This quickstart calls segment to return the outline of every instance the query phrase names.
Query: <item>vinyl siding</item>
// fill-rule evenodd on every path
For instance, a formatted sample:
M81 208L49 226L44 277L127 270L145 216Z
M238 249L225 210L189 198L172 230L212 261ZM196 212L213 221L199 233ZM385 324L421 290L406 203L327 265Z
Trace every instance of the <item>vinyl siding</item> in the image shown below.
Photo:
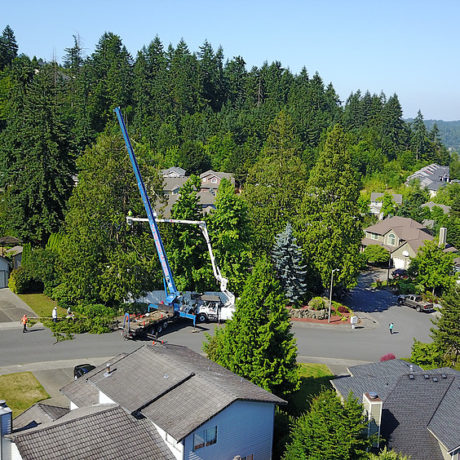
M270 460L272 451L274 418L274 405L270 403L237 401L203 425L185 439L184 460L231 460L237 455L243 456L254 454L254 460ZM193 434L217 426L217 444L201 448L193 452Z

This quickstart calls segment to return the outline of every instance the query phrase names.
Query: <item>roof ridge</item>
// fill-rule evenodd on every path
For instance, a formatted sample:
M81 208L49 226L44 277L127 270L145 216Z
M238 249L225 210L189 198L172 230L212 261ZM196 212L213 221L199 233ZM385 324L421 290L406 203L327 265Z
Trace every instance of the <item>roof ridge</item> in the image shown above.
M439 407L443 401L446 394L449 390L452 385L455 381L456 380L456 376L454 375L452 375L452 380L446 389L442 396L438 402L437 406L433 412L427 424L427 429L428 427L439 408ZM440 375L444 374L442 373L438 374Z

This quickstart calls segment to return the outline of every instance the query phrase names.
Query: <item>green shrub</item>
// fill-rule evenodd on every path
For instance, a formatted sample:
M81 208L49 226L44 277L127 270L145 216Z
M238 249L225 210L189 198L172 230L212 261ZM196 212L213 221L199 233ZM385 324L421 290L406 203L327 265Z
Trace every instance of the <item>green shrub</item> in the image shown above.
M41 291L43 284L34 279L30 271L25 267L22 266L17 269L13 270L10 275L8 286L13 293L20 294Z
M74 307L75 303L71 297L68 294L69 291L67 285L64 283L62 283L53 288L51 298L57 302L60 307L67 309L70 307Z
M386 249L379 245L368 245L364 250L364 254L368 263L373 264L379 264L388 263L390 255Z
M315 297L311 299L308 305L311 310L321 310L326 308L324 299L321 297Z
M444 365L443 354L437 348L435 343L425 343L418 341L414 337L414 342L412 346L412 351L410 361L415 364L416 364L425 368L436 368Z

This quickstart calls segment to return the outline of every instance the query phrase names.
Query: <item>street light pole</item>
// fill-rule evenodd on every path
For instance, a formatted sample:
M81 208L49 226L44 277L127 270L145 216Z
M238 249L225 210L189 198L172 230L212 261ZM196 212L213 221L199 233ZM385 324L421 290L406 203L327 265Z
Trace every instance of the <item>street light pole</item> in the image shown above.
M339 271L341 270L337 268L332 270L331 275L330 294L329 303L328 322L329 324L330 322L331 313L332 299L332 295L333 279L334 273L335 271Z

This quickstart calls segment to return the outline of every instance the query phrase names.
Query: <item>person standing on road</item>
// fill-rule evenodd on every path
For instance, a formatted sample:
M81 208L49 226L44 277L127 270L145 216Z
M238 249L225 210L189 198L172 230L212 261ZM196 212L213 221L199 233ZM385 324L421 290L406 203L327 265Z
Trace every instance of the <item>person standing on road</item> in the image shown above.
M393 333L394 324L392 321L389 325L389 331L392 336Z
M21 320L21 321L23 325L23 333L27 332L27 328L26 325L27 327L28 318L26 314L24 314Z
M53 309L52 314L52 318L53 322L57 323L57 308L56 305Z

